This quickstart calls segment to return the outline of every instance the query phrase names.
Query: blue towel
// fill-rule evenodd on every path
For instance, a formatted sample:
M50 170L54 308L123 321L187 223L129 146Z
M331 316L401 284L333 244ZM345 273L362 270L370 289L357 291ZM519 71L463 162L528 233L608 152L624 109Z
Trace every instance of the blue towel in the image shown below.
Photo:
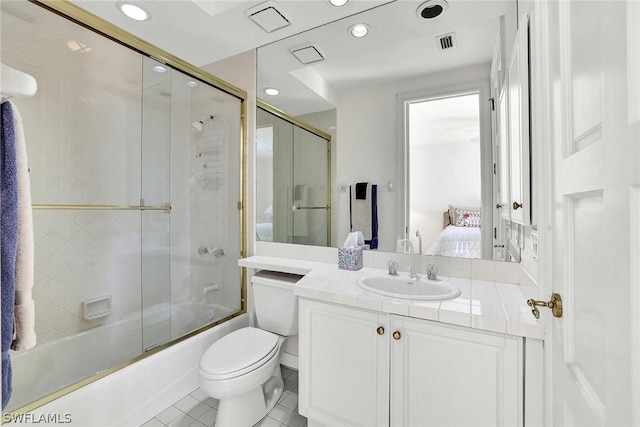
M372 192L371 190L372 196L372 238L370 242L364 242L369 244L371 249L377 249L379 244L378 239L378 224L377 201L377 185L372 185Z
M12 110L10 102L6 101L1 104L1 119L0 126L1 130L0 153L0 209L1 229L0 240L1 252L0 256L1 284L1 301L0 305L1 317L2 382L2 409L5 408L11 396L11 367L9 351L13 337L13 325L15 290L15 268L18 234L18 191L14 123Z

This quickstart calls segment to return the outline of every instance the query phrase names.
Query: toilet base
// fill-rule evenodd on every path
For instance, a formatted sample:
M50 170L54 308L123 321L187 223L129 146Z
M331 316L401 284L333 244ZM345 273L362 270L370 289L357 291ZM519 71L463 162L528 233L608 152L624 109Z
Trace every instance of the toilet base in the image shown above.
M220 399L215 425L219 427L235 427L244 426L248 427L252 426L262 419L267 412L264 394L261 386L248 392L236 396Z
M275 405L283 392L284 382L281 373L281 369L279 364L277 364L271 377L262 386L244 393L234 396L220 399L215 424L216 427L250 427L261 421Z

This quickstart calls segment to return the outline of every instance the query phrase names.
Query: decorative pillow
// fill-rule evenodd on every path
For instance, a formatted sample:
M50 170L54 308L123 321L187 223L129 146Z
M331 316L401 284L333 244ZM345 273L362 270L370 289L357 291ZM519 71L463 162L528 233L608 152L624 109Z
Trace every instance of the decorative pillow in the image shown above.
M473 207L460 207L450 206L450 211L453 210L453 214L451 217L451 221L453 225L461 227L481 227L481 208Z

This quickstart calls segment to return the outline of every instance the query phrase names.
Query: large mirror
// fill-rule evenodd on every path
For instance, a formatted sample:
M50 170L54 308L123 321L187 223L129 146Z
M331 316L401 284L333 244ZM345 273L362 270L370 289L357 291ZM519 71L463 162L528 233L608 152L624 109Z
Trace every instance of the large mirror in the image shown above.
M375 200L376 217L367 224L369 240L377 239L377 250L392 252L402 249L396 244L400 238L411 239L416 252L425 254L515 261L518 257L518 247L510 244L516 226L500 211L501 183L498 179L500 144L495 136L498 123L491 108L494 89L492 78L498 81L497 88L502 87L506 64L516 37L518 9L516 1L431 0L427 2L404 0L388 3L262 47L258 49L258 99L331 134L331 246L340 246L358 218L356 213L362 190ZM457 252L437 252L438 239L445 229L470 224L463 231L476 235L477 242ZM368 34L364 37L352 36L360 23ZM278 95L268 95L268 88L277 89ZM326 116L335 117L335 122L327 122Z

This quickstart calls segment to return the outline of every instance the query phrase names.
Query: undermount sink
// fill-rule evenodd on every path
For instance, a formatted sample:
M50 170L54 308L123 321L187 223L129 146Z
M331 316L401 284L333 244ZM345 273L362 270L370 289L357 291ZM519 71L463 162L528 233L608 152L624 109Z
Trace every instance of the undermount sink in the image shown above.
M364 290L381 295L402 299L421 300L444 300L458 297L461 292L455 285L446 282L429 280L425 278L421 278L417 280L406 277L394 276L371 276L357 279L357 285Z

